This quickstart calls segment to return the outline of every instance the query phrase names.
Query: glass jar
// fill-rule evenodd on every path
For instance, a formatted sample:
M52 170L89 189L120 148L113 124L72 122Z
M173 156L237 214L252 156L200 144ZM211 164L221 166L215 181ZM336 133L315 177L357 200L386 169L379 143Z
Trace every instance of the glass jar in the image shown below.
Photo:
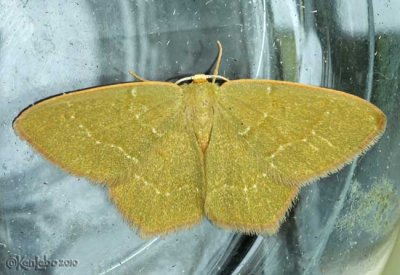
M400 26L397 22L400 6L397 2L375 1L225 1L78 1L0 1L0 149L0 218L0 244L1 274L17 272L23 260L57 260L57 265L46 268L55 274L179 274L262 274L379 274L394 244L400 213L400 161L399 108ZM328 87L354 94L372 102L384 111L388 119L387 131L372 149L339 172L303 188L278 233L274 235L248 236L216 228L206 218L200 225L159 238L143 240L124 221L108 197L106 188L68 174L42 158L15 134L11 124L22 109L41 99L63 92L133 80L127 70L132 70L148 80L161 80L208 71L217 53L216 40L221 40L224 50L220 74L230 79L249 78L278 79ZM20 265L11 266L16 258Z

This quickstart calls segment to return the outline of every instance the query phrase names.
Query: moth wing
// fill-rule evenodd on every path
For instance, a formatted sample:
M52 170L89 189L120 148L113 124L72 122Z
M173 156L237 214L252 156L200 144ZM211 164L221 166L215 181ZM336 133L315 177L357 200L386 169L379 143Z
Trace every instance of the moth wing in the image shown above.
M27 140L44 156L69 172L109 186L111 197L126 219L138 227L142 235L161 234L199 222L203 214L201 187L204 180L201 156L194 136L190 134L184 113L182 98L182 90L175 84L150 82L113 85L85 90L51 98L29 108L16 119L14 126L20 136Z
M207 150L206 159L207 190L205 204L205 211L210 219L219 225L248 232L275 232L297 193L300 186L334 172L363 152L376 141L385 129L386 117L377 107L357 97L336 91L309 86L276 81L256 80L239 80L225 83L218 91L214 116L214 123L209 146Z

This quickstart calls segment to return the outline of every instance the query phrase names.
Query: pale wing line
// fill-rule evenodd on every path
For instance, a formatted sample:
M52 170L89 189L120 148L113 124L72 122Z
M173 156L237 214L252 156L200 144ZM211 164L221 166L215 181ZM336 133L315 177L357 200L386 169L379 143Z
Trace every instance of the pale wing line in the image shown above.
M84 131L87 137L93 140L95 144L104 144L104 145L117 150L122 153L123 156L128 159L132 161L136 164L139 163L139 159L135 157L128 153L125 149L120 146L116 146L115 144L104 142L94 137L92 133L89 131L87 127L82 124L78 122L75 123L79 125L77 126ZM158 104L154 107L150 108L144 113L142 115L151 111L159 108L173 101L176 102L177 99L171 99L171 100ZM163 121L161 121L159 125L161 125L168 119L170 118L166 117ZM73 113L70 117L74 119L75 121L75 114ZM153 127L152 131L155 135L157 132ZM179 109L180 104L177 104L176 108ZM177 112L175 112L173 117L176 117Z
M253 107L251 107L241 99L236 97L231 96L227 93L226 95L232 99L240 102L246 108L247 108L252 111L255 111L263 115L264 119L256 125L259 126L264 123L265 123L265 117L266 119L265 113L258 110ZM332 144L329 140L320 135L316 134L315 130L315 126L321 124L323 117L311 127L311 134L319 138L326 143L331 147L336 147L336 146ZM266 117L270 117L278 121L282 121L279 119L273 116L269 115ZM289 145L293 142L288 142L288 143L281 145L282 146ZM329 112L325 112L321 114L323 115L322 116L329 114ZM275 127L276 130L282 135L283 135L278 128ZM308 143L310 146L316 148L315 146L312 146L312 143ZM277 151L278 151L282 150L278 148ZM304 140L300 140L298 141L302 141Z
M103 142L102 142L94 137L93 136L91 132L82 124L78 124L78 128L80 128L84 133L80 132L84 135L90 139L94 140L94 143L97 144L104 144L104 145L114 149L116 149L122 153L125 157L136 164L140 161L135 157L129 154L121 147L114 144ZM54 157L54 154L49 154L50 157Z
M215 188L206 194L212 195L212 194L217 192L218 191L228 189L237 189L237 187L233 185L230 185L224 184ZM243 189L244 192L247 193L249 189L258 189L257 185L258 185L257 183L253 183L253 184L250 188L246 185Z
M136 158L137 157L132 156L125 151L121 146L116 146L115 144L103 142L94 137L90 131L82 124L79 124L78 127L83 130L88 138L94 140L95 144L101 145L99 144L104 144L104 145L114 149L114 148L121 152L125 157L126 158L132 161L136 164L140 161Z
M271 116L266 116L263 114L266 114L255 109L253 109L249 107L245 103L238 99L245 107L252 111L255 111L263 115L263 120L260 121L262 122L258 122L256 126L260 126L261 124L265 123L266 118L269 117L274 118ZM244 121L228 109L230 108L224 106L223 104L219 103L219 107L222 109L224 109L227 113L238 121L242 122ZM247 134L250 130L251 129L245 129L245 130L242 135L243 135ZM270 125L276 129L274 130L280 131L274 125ZM281 134L283 135L282 132ZM246 126L248 126L247 124ZM243 124L244 126L244 123Z
M266 118L269 117L274 119L278 121L281 120L269 115L265 115L265 112L262 112L256 109L250 108L247 103L246 103L242 100L238 98L234 97L229 97L234 100L239 101L243 106L251 111L254 111L260 114L262 114L263 119L258 122L256 126L260 128L262 124L266 123ZM234 118L238 121L243 122L242 120L229 110L229 108L222 106L224 105L219 104L221 108L226 110L227 114L228 113ZM267 158L271 159L271 166L272 168L277 169L272 160L274 157L274 153L267 157ZM276 152L280 151L282 146L286 145L290 145L293 143L289 142L285 144L278 147L275 152ZM271 125L275 130L281 134L281 136L285 136L284 135L278 128L273 125ZM246 134L250 131L250 127L247 127L245 131L244 131L242 135ZM247 139L246 142L248 143Z
M217 105L221 108L220 115L225 117L225 122L226 120L229 124L229 121L233 121L235 119L239 121L242 121L229 112L225 111L225 115L224 115L224 111L221 109L226 109L223 105L219 104ZM245 184L245 186L242 190L243 192L241 193L246 194L249 190L249 188L251 188L255 190L259 188L258 187L259 183L262 183L262 179L260 177L260 182L255 181L249 184ZM223 184L223 185L217 187L212 190L207 194L211 196L215 193L220 190L229 188L232 189L236 189L236 186L232 185ZM252 155L256 156L258 155L254 148L248 146L248 150ZM282 181L280 173L279 172L278 176L271 175L273 179L274 177L278 178ZM249 205L249 201L247 197L246 195L246 198L247 206L250 210ZM262 184L265 188L269 189L269 186L266 184ZM249 145L249 141L245 138L244 137L244 141ZM268 168L264 167L263 166L263 170ZM252 184L252 186L250 187L248 186Z
M325 116L329 114L329 112L323 112L321 117L311 128L310 132L304 135L302 139L289 142L279 146L274 153L269 156L265 158L265 160L270 159L271 161L271 167L278 171L278 178L279 182L283 181L281 174L276 166L273 162L273 158L276 157L277 153L283 152L286 147L289 147L297 143L304 142L308 144L313 150L319 150L319 148L315 146L307 140L311 136L315 136L325 142L329 147L336 147L329 140L320 135L315 132L315 128L323 122ZM231 96L227 93L225 95L229 96L229 98L237 101L241 103L244 107L263 115L264 119L256 125L261 128L261 124L265 123L265 113L258 110L254 108L250 108L249 105L239 98ZM238 121L242 122L243 121L234 114L226 107L220 104L219 104L224 110ZM308 168L311 172L315 172L313 168L312 163L310 163L306 160ZM304 161L305 160L298 157L292 156L300 161ZM267 116L279 121L281 120L271 116ZM262 175L268 174L267 172ZM276 127L274 128L279 131Z
M249 106L249 104L245 102L240 98L230 95L232 94L227 93L223 94L228 98L228 97L234 100L238 101L245 107L253 111L255 111L261 114L262 114L263 117L266 117L266 113L259 110L255 108L253 107L255 106ZM270 117L276 120L280 120L277 118L276 118L273 116L268 115L268 117ZM269 91L265 92L268 96L268 92Z
M155 191L156 194L161 194L160 190L157 188L157 184L148 181L142 176L135 173L134 177L136 181L136 182L133 183L140 184L140 180L139 182L140 179L146 187L147 186L150 185ZM176 189L172 190L173 191L177 191L175 190L181 191L181 189L189 187L194 187L194 186L189 184L185 184ZM168 118L171 119L175 119L178 114L178 112L176 112L175 111L174 116ZM169 131L166 131L165 135L167 135L171 133L172 127L170 127ZM172 195L168 192L163 195L167 196ZM143 163L146 163L147 159L143 159ZM157 142L155 142L151 145L154 146L155 146ZM151 148L151 146L149 150L150 152Z
M279 146L268 158L271 159L271 164L274 165L272 159L274 159L278 153L282 153L287 147L290 147L296 144L303 142L310 146L314 151L320 151L320 149L312 144L309 140L308 140L310 136L314 136L320 139L325 142L328 146L333 147L337 147L331 143L331 142L315 132L315 128L324 120L324 116L328 113L324 112L319 120L312 126L310 131L304 135L305 136L301 139L292 141ZM311 172L315 172L311 163L305 158L300 158L295 155L291 156L299 160L299 161L306 162L308 166L308 168Z
M175 102L180 99L179 98L175 98L167 101L164 101L147 109L147 110L139 115L142 116L149 112L159 108L163 106L163 105L167 105L168 106L171 102ZM121 125L125 123L126 122L122 121L115 125ZM67 105L67 107L71 107L73 105ZM73 116L75 116L75 113L72 113ZM147 107L146 105L140 104L142 105ZM67 103L69 103L68 101ZM71 102L70 104L72 104ZM131 105L130 106L131 108Z
M263 114L263 120L259 121L256 126L260 128L262 124L266 123L266 116L264 116L264 113L258 110L254 109L250 109L246 103L241 100L237 98L231 97L231 98L235 99L240 102L247 108L251 111L255 111L261 114ZM221 108L225 110L227 114L228 114L238 121L243 122L242 119L237 116L230 111L229 108L222 106L224 105L219 104ZM268 157L265 158L268 159L272 159L275 157L274 154L280 151L282 151L284 146L287 146L292 145L293 142L288 142L278 147L275 152ZM270 125L273 127L282 135L284 134L277 128L273 126L275 125ZM276 168L276 167L271 160L271 165L275 170ZM246 128L245 134L247 134L248 133L250 129ZM249 145L249 143L246 138L245 140ZM276 118L275 118L273 119L280 120ZM269 116L267 117L271 117L273 116Z
M231 99L239 102L246 108L252 111L254 111L260 114L261 114L263 119L259 123L258 121L257 126L259 126L264 123L265 123L266 119L267 118L271 118L279 122L281 120L275 117L268 114L268 112L263 112L251 106L251 107L241 99L236 97L234 97L226 93L225 95ZM271 126L278 132L279 132L281 136L286 136L274 125L269 125ZM232 116L234 116L236 117L233 113ZM242 121L239 119L238 119L238 120Z
M256 125L259 126L264 123L265 123L267 117L269 117L278 121L282 120L274 116L272 116L265 112L262 112L258 110L253 107L251 107L241 99L236 97L231 96L227 94L225 95L229 96L232 99L238 101L246 108L247 108L252 111L255 111L263 115L263 120ZM314 129L315 125L319 125L323 119L321 118L318 122L317 121L313 127L312 125L312 135L314 135L322 140L326 143L331 147L335 147L329 140L325 138L320 135L317 135ZM273 126L281 135L285 136L284 135L278 128L273 125L270 126ZM289 145L293 142L289 142L284 144L281 146ZM310 143L309 143L310 146L315 148L317 148ZM327 114L327 112L325 112L321 115L323 115ZM281 150L278 147L277 151Z
M122 147L100 141L95 138L86 127L81 124L78 127L85 131L88 138L94 139L96 144L104 144L110 147L117 149L127 158L133 160L135 164L140 163L138 159L128 154ZM139 175L135 174L134 177L136 181L136 184L140 184L141 181L145 186L150 186L154 190L156 194L160 195L161 193L155 184L146 180L146 179ZM173 99L159 104L147 110L144 114L149 112L155 109L157 109L173 101L176 102L177 99ZM166 125L165 121L170 120L174 120L180 112L173 112L174 116L166 117L158 125ZM185 185L180 186L172 191L176 192L176 191L180 192L184 189L194 186L186 183ZM171 126L170 129L166 129L165 134L170 134L173 130ZM178 103L174 109L179 110L182 103ZM156 145L157 142L155 142L147 149L151 150L151 147ZM162 195L169 196L172 195L168 192ZM152 127L152 132L157 135L157 133ZM199 191L196 186L196 191Z
M135 173L134 178L136 181L137 179L136 183L139 184L141 180L143 182L144 186L149 186L154 190L157 195L162 195L169 196L172 194L168 192L161 194L160 190L157 188L156 184L153 183L148 181L143 177L136 174ZM185 189L189 187L193 187L193 186L189 184L185 184L176 189L173 190L175 193L176 191L180 192L183 190L181 189ZM198 188L196 188L197 193L198 192Z
M261 174L264 178L265 177L270 174L271 174L272 179L277 181L280 182L284 182L284 178L277 167L271 162L271 167L275 170L268 170L268 167L262 167L262 170L267 170ZM226 118L227 121L231 121L236 120L240 122L242 122L243 121L239 118L228 109L230 108L224 107L220 102L218 106L222 109L220 110L224 109L226 113L226 115L231 117L231 119ZM252 155L256 156L260 155L252 149ZM248 145L250 144L246 137L244 140ZM259 156L264 160L267 160L267 158L263 156ZM262 122L256 126L260 127L260 125L264 123ZM267 117L264 117L264 121L265 119ZM251 148L250 146L247 148ZM259 168L259 167L260 166L256 167ZM261 113L263 112L258 112ZM275 172L270 172L273 171Z
M268 158L272 159L276 157L276 154L280 153L284 151L286 147L289 147L293 145L298 143L303 142L307 143L314 151L319 151L319 148L315 146L310 142L308 141L308 137L313 136L315 136L325 142L328 146L333 147L337 147L331 143L328 139L326 139L320 135L316 134L314 127L320 123L318 121L311 129L310 133L305 135L304 138L290 142L284 144L279 146Z
M155 109L157 109L164 105L167 105L172 102L176 102L178 99L179 98L175 98L167 101L164 101L150 108L147 108L147 106L141 103L140 103L141 105L146 107L146 111L145 111L142 113L140 113L139 117L138 117L135 116L136 119L139 119L140 116L142 116ZM132 101L130 105L129 109L131 108L133 103L134 103L134 99L131 99ZM177 105L179 105L178 103Z
M136 184L140 184L140 180L144 183L145 187L150 185L154 190L157 195L161 194L160 190L157 188L157 184L148 181L143 177L137 174L134 175L134 176L136 180ZM182 106L182 102L181 102L175 106L177 111L173 112L173 116L167 117L162 121L164 122L170 120L176 121L176 117L181 113L179 111ZM181 192L183 188L184 189L189 188L194 188L198 194L199 190L198 187L195 186L195 184L184 184L175 189L171 190L172 191L177 192L175 191ZM173 129L174 124L168 128L164 130L164 136L169 134L173 132L174 128ZM147 149L151 150L152 146L156 146L157 142L157 140ZM169 196L172 194L168 192L164 194L165 196ZM141 162L146 163L147 159L143 159ZM153 127L151 131L155 134L158 134L157 133L153 131L154 129ZM161 126L164 123L160 123ZM166 125L165 122L164 125Z
M226 183L222 185L212 189L209 193L208 191L206 197L211 196L213 196L216 192L222 189L226 190L228 188L232 189L236 189L236 186L232 185L227 185ZM225 109L225 107L219 103L218 106L221 109L220 114L220 115L224 117L224 111L223 113L222 109ZM231 122L232 120L232 118L238 120L235 116L231 115L231 118L225 117L225 121L226 120L228 124L230 120ZM247 143L248 145L248 142L249 141L245 140ZM212 141L212 137L210 141L211 143ZM227 112L225 113L229 115ZM248 208L248 205L247 206Z

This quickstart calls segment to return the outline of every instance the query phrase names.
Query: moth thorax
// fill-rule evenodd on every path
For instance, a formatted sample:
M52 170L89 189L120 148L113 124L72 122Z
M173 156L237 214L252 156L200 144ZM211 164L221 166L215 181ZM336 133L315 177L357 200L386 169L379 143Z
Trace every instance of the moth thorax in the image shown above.
M210 138L213 121L215 90L219 87L215 84L210 83L199 83L187 85L185 89L185 93L187 106L187 117L193 129L198 143L202 151L205 152L208 146Z

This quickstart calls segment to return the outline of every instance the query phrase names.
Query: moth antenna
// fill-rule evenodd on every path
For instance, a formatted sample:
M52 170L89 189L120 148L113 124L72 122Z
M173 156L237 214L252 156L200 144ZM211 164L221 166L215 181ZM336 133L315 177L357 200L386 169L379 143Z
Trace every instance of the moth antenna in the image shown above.
M215 68L213 72L213 76L212 83L215 83L216 79L217 74L218 76L219 67L221 62L222 54L222 44L217 40L218 51L218 55L216 64Z
M140 81L146 82L144 81L150 81L148 80L143 78L139 76L139 75L132 71L128 71L130 72L128 73L136 79Z

